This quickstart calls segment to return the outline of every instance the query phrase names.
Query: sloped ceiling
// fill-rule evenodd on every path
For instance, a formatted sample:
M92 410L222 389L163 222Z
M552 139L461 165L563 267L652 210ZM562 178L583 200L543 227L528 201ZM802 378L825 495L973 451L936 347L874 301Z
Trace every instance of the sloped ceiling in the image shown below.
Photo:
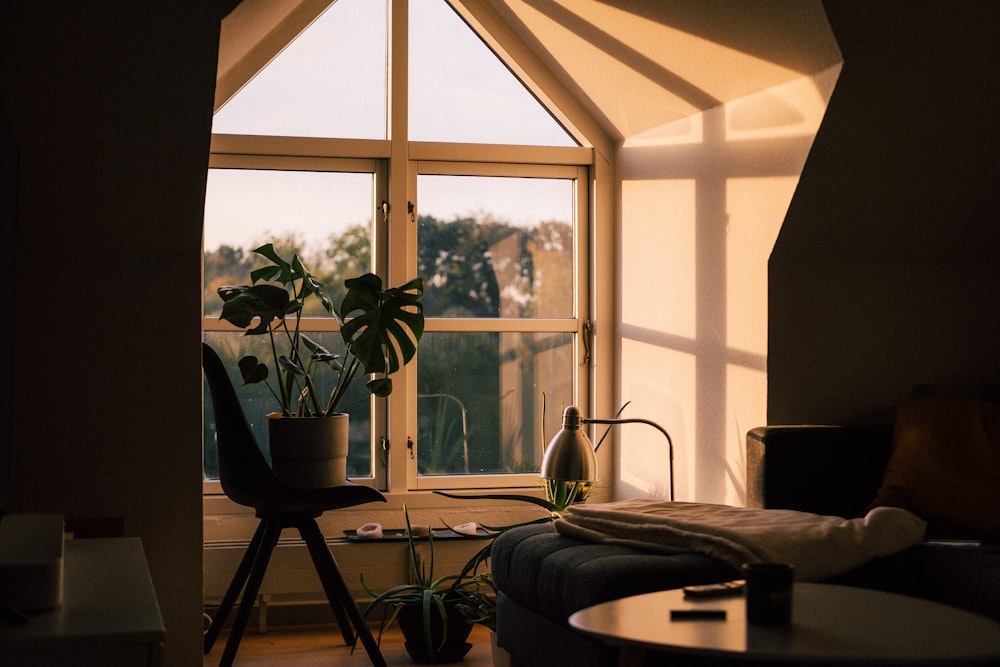
M609 142L632 137L719 105L831 67L842 61L820 0L450 0L455 9L481 32L488 31L487 42L513 64L519 75L532 79L538 97L560 107L573 107L562 120L573 126L594 124ZM243 0L223 23L216 105L220 106L333 0Z
M222 22L221 29L216 91L214 109L218 110L227 101L318 16L336 0L232 0L237 4Z
M519 39L544 68L550 71L613 141L631 137L716 106L825 69L842 61L820 0L458 0L454 2L495 32L498 23L506 28L507 40Z

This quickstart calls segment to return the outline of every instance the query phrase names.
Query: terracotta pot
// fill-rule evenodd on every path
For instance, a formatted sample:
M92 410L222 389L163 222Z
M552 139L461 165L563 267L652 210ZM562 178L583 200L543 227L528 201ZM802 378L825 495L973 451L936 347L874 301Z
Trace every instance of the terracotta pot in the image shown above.
M278 413L268 414L268 429L272 469L280 479L290 485L302 488L320 488L344 485L347 480L346 468L349 440L349 414L337 414L326 417L283 417Z
M414 661L420 663L432 663L453 662L459 660L467 654L471 647L466 641L472 629L472 625L457 607L457 601L445 601L447 616L446 622L447 632L442 646L442 630L445 626L436 607L432 607L430 622L433 647L428 647L425 640L423 610L420 604L405 604L401 606L396 620L404 637L406 651Z

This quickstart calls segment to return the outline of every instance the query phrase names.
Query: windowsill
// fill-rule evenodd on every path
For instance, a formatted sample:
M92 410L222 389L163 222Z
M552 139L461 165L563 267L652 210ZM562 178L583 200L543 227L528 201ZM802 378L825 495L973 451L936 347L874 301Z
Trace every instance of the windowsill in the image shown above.
M403 510L405 505L412 523L441 527L451 526L472 521L486 526L502 526L532 520L546 515L545 510L530 503L500 500L471 500L467 502L429 492L417 491L408 493L386 493L386 503L373 503L325 513L319 520L321 529L329 537L340 537L345 530L355 530L366 523L377 522L388 528L397 528L405 525ZM236 504L224 495L207 495L203 496L203 538L205 542L221 540L249 540L257 526L253 509ZM478 493L531 495L542 498L542 489L523 488L458 491L470 495Z
M386 504L370 504L362 507L373 507L381 511L402 511L405 505L410 511L428 509L456 510L465 507L469 508L506 510L528 507L544 512L541 508L523 502L496 500L470 500L468 504L460 500L443 496L430 491L415 491L407 493L385 493ZM205 515L214 514L242 514L253 515L254 509L235 503L222 493L220 488L218 493L206 491L203 497L203 511ZM455 494L497 494L528 495L540 498L544 496L541 489L519 488L458 491ZM355 508L350 511L359 511ZM336 510L342 512L346 510Z

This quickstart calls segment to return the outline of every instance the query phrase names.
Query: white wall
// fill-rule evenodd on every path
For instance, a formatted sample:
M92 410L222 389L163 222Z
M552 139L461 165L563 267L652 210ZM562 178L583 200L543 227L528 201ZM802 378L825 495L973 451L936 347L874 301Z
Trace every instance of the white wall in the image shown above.
M766 423L767 354L767 261L840 70L838 66L726 104L625 141L617 154L620 183L620 399L631 402L623 416L646 417L664 425L674 439L676 499L742 505L745 497L744 437L748 429ZM669 490L665 440L652 428L632 425L622 432L616 491L617 497L665 496Z

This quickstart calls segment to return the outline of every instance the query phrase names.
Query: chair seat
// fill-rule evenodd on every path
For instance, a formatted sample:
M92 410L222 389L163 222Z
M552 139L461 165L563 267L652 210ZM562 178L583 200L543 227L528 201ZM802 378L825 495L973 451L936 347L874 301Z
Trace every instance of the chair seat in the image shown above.
M230 494L223 483L223 489L234 502L255 509L257 516L273 516L300 515L316 517L327 511L341 509L371 502L385 502L385 497L381 492L370 487L348 482L346 485L326 488L299 488L281 484L275 485L272 494L265 498L257 497L247 502L241 502L239 493Z

